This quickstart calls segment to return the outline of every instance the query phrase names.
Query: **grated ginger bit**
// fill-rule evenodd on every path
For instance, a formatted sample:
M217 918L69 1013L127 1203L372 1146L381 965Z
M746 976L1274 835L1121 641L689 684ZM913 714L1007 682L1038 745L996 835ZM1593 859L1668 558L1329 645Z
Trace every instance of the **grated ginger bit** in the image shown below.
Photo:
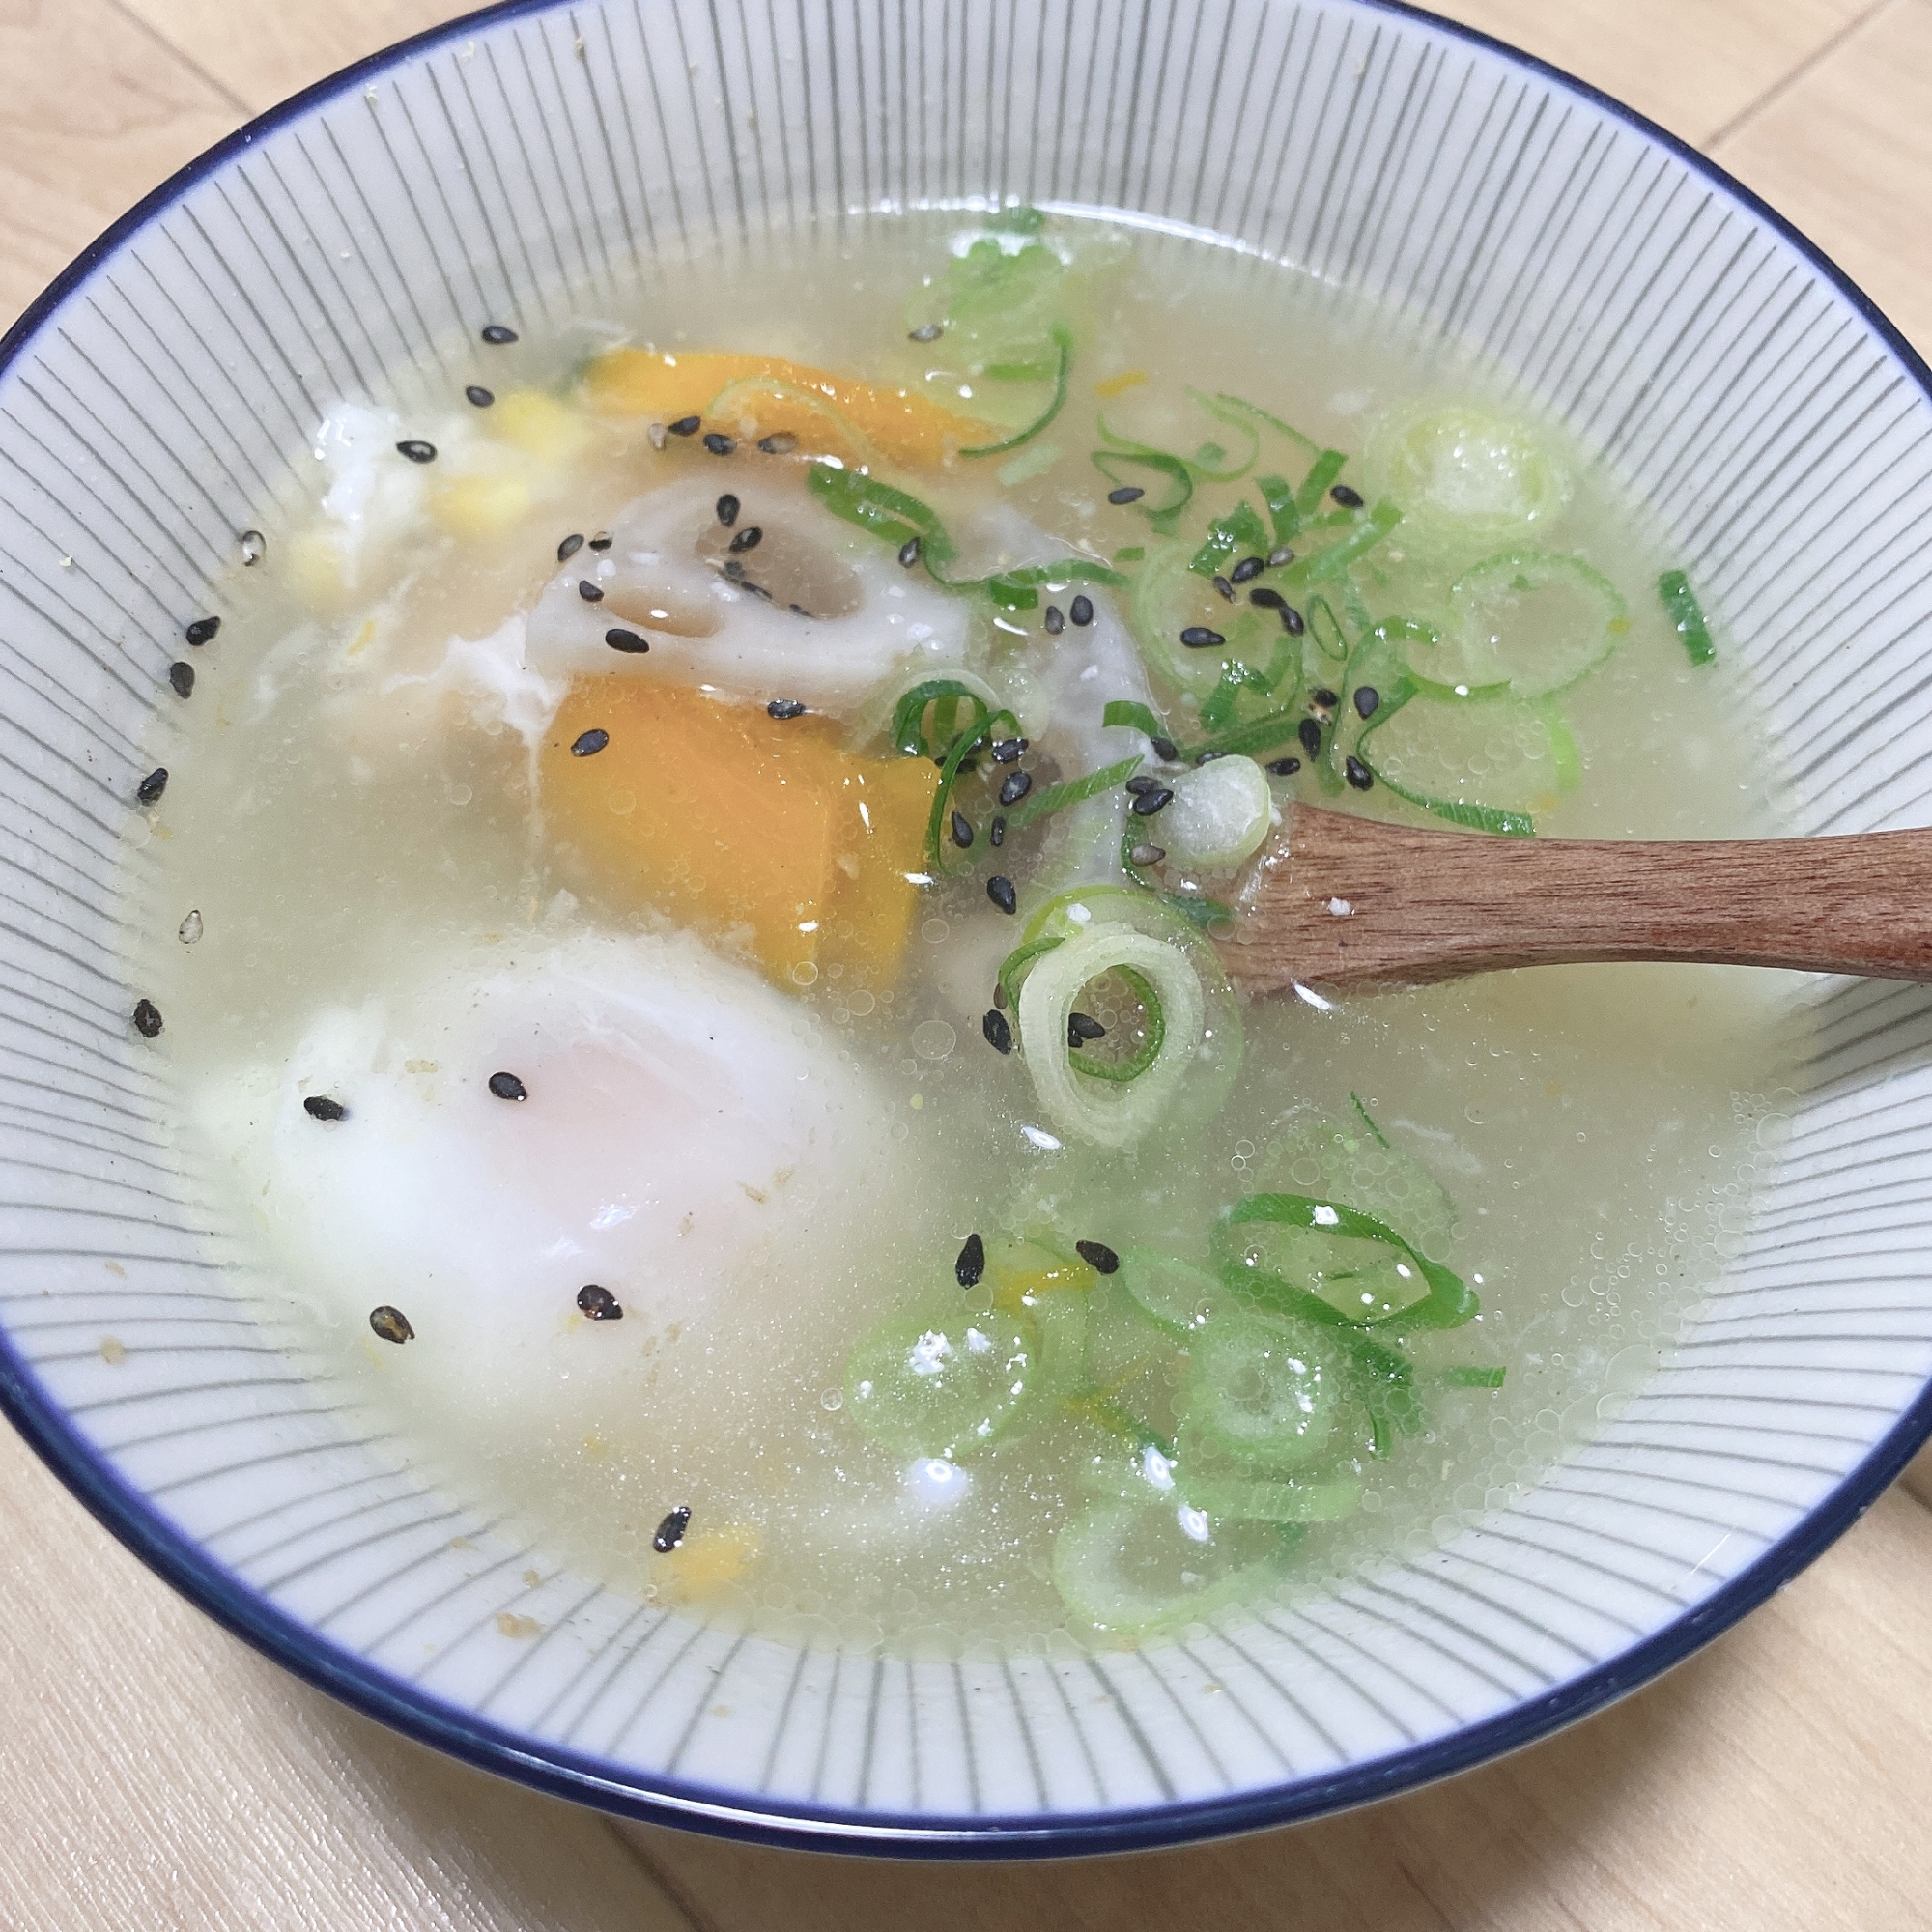
M761 1538L756 1526L748 1523L729 1521L687 1534L676 1549L654 1564L671 1577L684 1596L690 1597L736 1583L750 1571L760 1553Z
M1094 383L1094 389L1095 394L1103 398L1113 398L1132 388L1146 384L1151 380L1144 369L1131 369Z
M506 1637L517 1639L526 1639L540 1634L544 1627L536 1618L506 1611L497 1614L495 1620L497 1629Z

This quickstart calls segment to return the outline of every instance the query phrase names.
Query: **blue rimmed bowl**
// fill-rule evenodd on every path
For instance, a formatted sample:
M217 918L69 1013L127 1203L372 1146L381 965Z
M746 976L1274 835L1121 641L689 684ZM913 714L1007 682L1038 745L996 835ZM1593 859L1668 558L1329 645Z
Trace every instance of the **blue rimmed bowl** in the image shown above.
M272 526L310 495L309 436L335 398L410 403L446 385L446 356L489 322L539 334L573 310L636 299L688 249L886 207L1020 199L1191 233L1369 294L1556 412L1655 512L1741 654L1791 768L1800 829L1850 833L1924 819L1932 689L1918 668L1932 597L1932 406L1924 365L1831 265L1711 164L1607 99L1481 37L1373 0L1044 0L1037 10L924 0L818 8L797 0L532 0L481 14L357 66L262 118L164 185L87 251L0 344L0 1401L78 1496L160 1573L231 1628L310 1681L416 1738L540 1787L639 1815L787 1842L989 1857L1137 1847L1304 1817L1405 1789L1537 1738L1645 1682L1760 1602L1850 1524L1932 1430L1932 1000L1920 989L1820 982L1809 1085L1739 1256L1623 1411L1520 1501L1311 1604L1135 1653L952 1663L800 1652L605 1592L412 1479L253 1297L210 1191L174 1151L166 1067L137 1036L117 930L146 865L133 793L175 723L167 674L185 623L213 609L240 531Z

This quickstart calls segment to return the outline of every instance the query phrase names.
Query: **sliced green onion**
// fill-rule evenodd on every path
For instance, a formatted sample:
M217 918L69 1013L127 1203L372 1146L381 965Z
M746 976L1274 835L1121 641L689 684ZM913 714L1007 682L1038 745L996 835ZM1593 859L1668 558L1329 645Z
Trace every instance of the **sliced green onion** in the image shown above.
M1244 500L1238 503L1230 512L1210 522L1208 537L1192 558L1188 567L1195 574L1209 578L1222 573L1224 565L1243 554L1265 554L1270 547L1267 531L1254 508Z
M1444 1368L1437 1372L1436 1378L1443 1386L1492 1389L1504 1387L1507 1371L1503 1366L1458 1365Z
M1022 1312L961 1315L940 1324L895 1317L880 1324L859 1342L847 1363L845 1390L849 1411L863 1432L887 1450L902 1456L956 1460L992 1444L1019 1422L1039 1371L1039 1335L1032 1316Z
M1100 924L1039 956L1022 985L1018 1009L1022 1045L1039 1102L1051 1122L1064 1132L1104 1147L1125 1147L1158 1123L1181 1083L1204 1038L1206 1005L1200 974L1184 948L1122 925ZM1106 1084L1107 1101L1076 1079L1067 1043L1068 1019L1085 988L1095 978L1122 969L1137 974L1154 996L1162 1021L1158 1055L1132 1081Z
M1315 514L1326 494L1339 477L1347 460L1345 453L1332 449L1323 449L1316 458L1295 497L1295 509L1303 521Z
M959 700L970 701L976 709L975 724L993 714L994 707L980 693L954 677L928 679L905 691L895 702L891 724L891 740L902 755L938 756L941 742L951 747L956 730L956 705ZM928 737L923 723L927 709L935 708L933 734ZM944 715L936 708L952 702L952 711Z
M1291 595L1307 586L1338 578L1395 529L1402 520L1402 511L1386 499L1378 500L1363 519L1353 520L1354 526L1345 538L1299 557L1282 572L1279 581L1283 592Z
M1690 583L1686 573L1679 569L1666 572L1658 580L1658 590L1667 614L1693 666L1713 662L1716 656L1716 648L1699 601Z
M1004 440L990 444L962 448L958 453L965 458L978 458L1003 454L1019 447L1033 440L1054 420L1065 403L1074 352L1072 335L1064 324L1056 321L1049 331L1057 354L1057 365L1049 372L1039 372L1035 365L1002 371L1005 364L991 368L986 373L1002 380L1038 380L1041 373L1051 373L1055 391L1046 408L1034 421Z
M1102 726L1137 729L1150 739L1169 736L1162 722L1149 706L1136 700L1110 700L1103 709Z
M1313 638L1323 655L1338 660L1346 660L1350 652L1347 632L1342 622L1325 597L1318 596L1309 600L1304 612L1308 635Z
M1300 528L1301 519L1296 507L1293 487L1284 478L1274 474L1257 478L1257 484L1268 510L1273 528L1275 545L1291 543Z
M1232 1310L1211 1316L1190 1342L1186 1425L1245 1461L1277 1469L1297 1467L1315 1460L1327 1445L1346 1399L1344 1364L1324 1342L1320 1327L1258 1310Z
M1315 440L1273 414L1243 399L1222 392L1216 392L1215 401L1250 419L1273 430L1296 445L1312 459L1320 454L1320 446Z
M1445 654L1461 668L1432 674L1465 695L1470 691L1502 687L1520 699L1544 696L1576 683L1612 651L1631 628L1627 605L1608 578L1573 555L1533 551L1515 551L1489 557L1461 575L1449 590L1457 651Z
M1366 469L1377 489L1404 502L1409 514L1405 549L1444 562L1477 555L1537 536L1561 514L1571 498L1571 469L1533 426L1475 404L1431 402L1400 408L1385 414L1370 429L1365 454Z
M1173 798L1161 817L1161 838L1171 860L1201 870L1221 871L1242 864L1264 844L1276 816L1267 776L1251 756L1225 754L1172 780Z
M960 735L948 753L929 811L925 844L926 869L936 878L951 869L946 855L950 844L948 826L953 790L961 766L966 758L1001 735L1003 726L1008 736L1019 736L1019 720L1010 710L1002 710L983 717Z
M1351 1091L1349 1097L1363 1124L1373 1139L1384 1150L1389 1150L1391 1145L1372 1117L1357 1094Z
M1060 782L1030 794L1023 802L1005 810L1009 832L1015 831L1066 808L1123 784L1138 769L1143 759L1137 754L1074 780Z
M1271 1525L1233 1523L1202 1540L1173 1503L1099 1502L1075 1515L1058 1534L1052 1558L1052 1578L1073 1614L1101 1629L1136 1635L1199 1619L1225 1605L1253 1597L1280 1573L1280 1540Z
M1193 1264L1157 1251L1143 1249L1122 1250L1120 1275L1132 1298L1151 1321L1173 1336L1186 1338L1200 1327L1215 1307L1225 1305L1228 1296L1217 1277Z
M1037 602L1037 585L1066 581L1084 581L1118 588L1129 582L1123 575L1091 558L1069 557L976 579L952 579L945 571L957 557L956 549L937 516L927 505L875 477L820 460L806 467L807 487L832 513L899 548L916 535L921 541L921 559L933 580L947 589L963 592L982 590L1009 609L1032 609Z
M1453 1270L1425 1257L1380 1220L1341 1204L1293 1193L1262 1193L1248 1196L1223 1211L1212 1236L1217 1259L1246 1265L1237 1230L1260 1223L1313 1230L1347 1238L1356 1238L1387 1245L1407 1259L1421 1274L1429 1290L1427 1295L1389 1321L1376 1324L1381 1332L1405 1334L1419 1328L1447 1328L1461 1325L1473 1318L1479 1307L1478 1298Z
M1139 468L1166 477L1171 487L1164 500L1151 504L1144 500L1137 506L1162 534L1172 533L1176 522L1193 497L1195 486L1193 476L1187 465L1179 458L1150 449L1136 450L1094 450L1090 458L1115 487L1132 486L1137 479L1122 473L1122 468Z

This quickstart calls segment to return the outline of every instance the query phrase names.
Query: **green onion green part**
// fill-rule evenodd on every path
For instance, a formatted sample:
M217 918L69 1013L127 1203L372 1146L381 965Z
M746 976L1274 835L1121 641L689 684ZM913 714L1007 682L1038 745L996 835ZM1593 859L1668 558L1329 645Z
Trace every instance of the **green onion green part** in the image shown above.
M1666 572L1659 579L1658 589L1666 612L1693 666L1710 663L1716 658L1716 649L1700 602L1691 588L1685 572L1678 569Z

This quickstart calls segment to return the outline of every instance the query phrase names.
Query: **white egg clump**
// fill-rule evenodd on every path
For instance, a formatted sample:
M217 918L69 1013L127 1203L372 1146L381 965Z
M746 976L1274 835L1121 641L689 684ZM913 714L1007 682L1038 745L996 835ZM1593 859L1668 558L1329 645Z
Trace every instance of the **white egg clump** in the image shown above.
M337 1331L350 1330L381 1372L412 1379L411 1401L456 1423L468 1442L533 1452L646 1432L653 1451L701 1439L709 1467L724 1472L734 1431L801 1376L814 1388L836 1372L865 1299L850 1227L889 1208L897 1185L889 1113L871 1080L818 1041L797 1005L687 935L581 936L450 952L396 991L321 1012L287 1051L209 1087L204 1122L256 1202L289 1279ZM380 1305L402 1311L416 1340L399 1347L375 1338L368 1317ZM589 1320L577 1299L587 1285L607 1290L622 1319ZM336 1102L347 1118L319 1121L304 1103ZM527 1097L501 1097L490 1080L502 1073Z

